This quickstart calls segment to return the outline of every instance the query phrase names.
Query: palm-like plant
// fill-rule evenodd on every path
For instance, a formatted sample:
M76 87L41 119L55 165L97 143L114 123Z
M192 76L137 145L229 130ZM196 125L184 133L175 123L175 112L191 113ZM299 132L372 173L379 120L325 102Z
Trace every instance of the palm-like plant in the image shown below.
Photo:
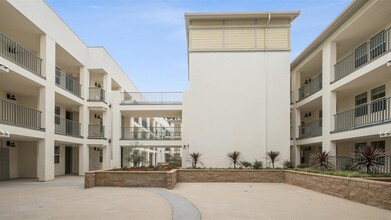
M317 168L322 169L329 169L334 167L332 163L329 160L332 155L331 152L330 152L322 151L324 152L319 152L311 154L310 157L310 165Z
M200 156L201 158L202 154L198 152L194 152L190 154L190 155L192 162L192 166L193 168L197 168L197 164L202 164L201 160L200 162Z
M380 170L380 166L384 165L384 160L382 159L385 155L385 153L382 149L378 148L374 148L373 146L365 146L360 148L359 148L356 154L356 156L357 160L353 163L352 168L356 170L361 170L366 169L367 173L378 173Z
M274 168L275 161L276 163L279 159L280 152L278 151L270 151L266 153L267 157L271 160L272 166L273 170Z
M230 162L230 165L234 164L234 169L236 169L236 165L241 166L240 159L241 161L241 153L238 151L233 151L235 152L231 152L227 154L227 156Z

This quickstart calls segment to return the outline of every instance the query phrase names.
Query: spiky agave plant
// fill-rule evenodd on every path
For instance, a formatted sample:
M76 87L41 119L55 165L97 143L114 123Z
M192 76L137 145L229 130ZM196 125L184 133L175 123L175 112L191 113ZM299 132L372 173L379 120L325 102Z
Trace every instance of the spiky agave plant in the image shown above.
M241 153L238 151L233 151L235 152L231 152L227 154L227 156L230 162L230 165L234 164L234 169L236 169L236 165L241 166L240 159L241 161Z
M275 162L277 162L279 159L280 152L278 151L270 151L266 153L267 157L271 160L273 170L276 167L274 166Z
M197 168L197 164L202 164L202 161L201 163L200 159L202 155L202 154L198 152L194 152L190 154L190 155L192 162L192 166L193 168Z
M322 151L324 152L319 152L311 154L310 157L310 165L316 168L323 169L330 169L334 167L332 163L329 160L332 155L331 152L330 152Z
M366 169L367 173L379 173L380 171L380 166L384 165L384 160L382 159L385 155L385 153L382 149L373 147L374 146L363 146L365 147L360 147L355 155L356 155L357 160L353 163L352 168L359 171L365 169Z

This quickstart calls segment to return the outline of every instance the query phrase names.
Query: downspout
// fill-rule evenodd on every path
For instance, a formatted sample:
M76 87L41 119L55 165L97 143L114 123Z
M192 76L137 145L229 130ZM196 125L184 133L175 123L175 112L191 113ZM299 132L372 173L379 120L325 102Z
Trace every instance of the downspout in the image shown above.
M265 75L265 118L265 150L266 162L265 166L269 165L268 164L268 158L266 154L268 151L268 111L267 107L268 99L268 81L267 83L268 75L268 68L267 57L268 53L267 36L268 26L270 22L271 18L271 13L268 13L268 19L265 28L264 35L265 53L264 57Z

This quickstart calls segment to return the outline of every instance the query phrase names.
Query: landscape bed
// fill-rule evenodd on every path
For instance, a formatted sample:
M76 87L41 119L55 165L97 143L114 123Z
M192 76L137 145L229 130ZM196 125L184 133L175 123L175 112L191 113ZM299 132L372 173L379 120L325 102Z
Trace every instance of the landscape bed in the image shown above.
M177 182L246 182L269 183L284 183L293 185L342 198L385 209L391 210L391 182L381 181L377 181L370 179L345 177L298 171L277 169L263 170L235 169L175 169L168 171L96 171L86 172L85 177L85 188L90 188L96 186L136 187L160 187L169 189L173 189Z

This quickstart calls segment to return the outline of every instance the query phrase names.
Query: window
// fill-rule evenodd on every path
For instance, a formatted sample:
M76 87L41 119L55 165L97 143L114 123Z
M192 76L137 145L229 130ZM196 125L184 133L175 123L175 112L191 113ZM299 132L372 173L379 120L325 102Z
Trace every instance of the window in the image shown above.
M365 142L361 142L359 143L355 143L354 149L355 147L355 153L359 153L358 152L361 147L364 147L368 144Z
M385 150L385 140L380 140L382 141L373 141L371 142L371 146L375 147L373 148L382 149L384 152Z
M372 100L371 108L371 112L376 112L381 111L386 109L386 101L385 99L381 99L385 97L385 85L381 85L383 86L380 86L371 90L371 102Z
M102 163L103 161L103 149L99 149L99 162Z
M367 105L365 105L367 102L367 92L365 92L356 96L355 97L355 117L359 117L367 114L368 110Z
M61 108L59 106L55 106L55 124L59 125L60 123L60 114Z
M370 40L370 58L373 59L379 56L385 52L386 52L386 33L384 29L383 31L382 31L372 38Z
M60 162L60 146L55 146L54 153L54 162L55 164L59 164Z
M356 49L355 50L354 56L355 60L354 67L357 68L367 63L368 60L367 55L367 42Z
M59 68L57 67L55 67L55 83L58 85L60 85L61 81L61 72Z

